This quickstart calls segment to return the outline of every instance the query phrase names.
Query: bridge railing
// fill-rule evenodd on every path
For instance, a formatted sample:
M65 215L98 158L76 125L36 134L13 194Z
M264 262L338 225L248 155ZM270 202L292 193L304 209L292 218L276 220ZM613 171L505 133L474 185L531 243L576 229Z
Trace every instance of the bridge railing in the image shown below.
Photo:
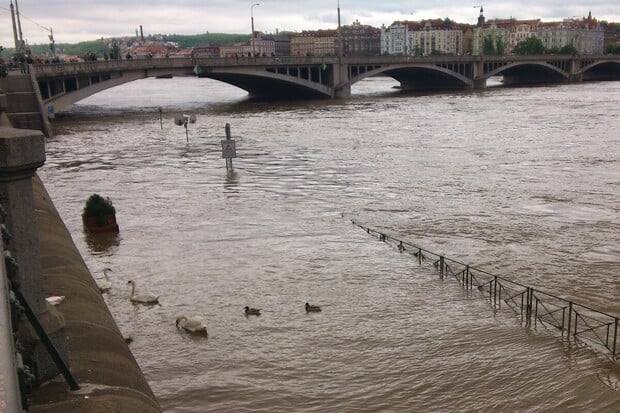
M620 317L590 307L573 301L482 270L391 236L351 220L353 224L361 228L369 234L375 236L381 241L392 244L402 253L411 254L421 266L425 262L431 262L442 278L454 278L467 290L478 289L487 298L495 311L505 305L519 315L522 323L529 327L540 325L559 332L562 338L587 345L594 349L609 353L615 361L620 353Z
M194 57L147 58L114 60L105 60L31 65L31 69L37 77L50 77L65 74L82 74L126 70L173 69L185 68L190 69L197 65L204 67L256 66L302 65L339 64L339 58L332 56L310 56L306 57L286 56L249 57L244 55L234 57ZM420 56L385 56L343 57L343 63L351 65L378 64L392 64L417 62L423 64L463 64L477 62L489 63L526 62L563 61L588 59L586 60L619 61L620 57L616 55L515 55L493 56L462 55Z
M63 74L81 74L127 70L134 70L192 68L197 65L204 67L221 67L254 65L258 66L275 65L307 65L332 64L337 62L337 58L331 57L295 57L291 56L279 57L201 57L195 58L185 57L163 58L149 58L114 60L105 60L43 64L37 64L31 65L31 69L37 77L55 76Z

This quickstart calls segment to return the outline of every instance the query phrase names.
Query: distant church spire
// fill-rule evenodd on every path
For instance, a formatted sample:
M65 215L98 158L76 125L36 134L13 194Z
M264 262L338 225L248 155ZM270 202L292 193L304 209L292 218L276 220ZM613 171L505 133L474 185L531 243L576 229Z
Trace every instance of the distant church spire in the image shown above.
M485 18L483 14L483 6L480 6L480 14L478 18L477 27L483 27L485 22Z

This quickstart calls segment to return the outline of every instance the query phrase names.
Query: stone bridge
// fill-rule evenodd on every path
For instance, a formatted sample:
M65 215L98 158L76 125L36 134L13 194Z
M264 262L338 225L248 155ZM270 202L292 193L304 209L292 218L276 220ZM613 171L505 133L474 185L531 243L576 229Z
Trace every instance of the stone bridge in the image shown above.
M67 106L102 90L139 79L150 77L195 76L211 78L245 89L252 97L305 99L312 98L350 98L351 86L366 77L377 75L389 76L399 81L403 89L420 90L472 89L485 87L488 77L502 76L505 84L562 83L580 82L584 80L620 80L620 55L592 55L576 56L564 55L516 56L444 56L410 57L378 56L372 57L291 57L187 58L160 58L99 61L31 66L31 73L39 87L43 114L62 111Z

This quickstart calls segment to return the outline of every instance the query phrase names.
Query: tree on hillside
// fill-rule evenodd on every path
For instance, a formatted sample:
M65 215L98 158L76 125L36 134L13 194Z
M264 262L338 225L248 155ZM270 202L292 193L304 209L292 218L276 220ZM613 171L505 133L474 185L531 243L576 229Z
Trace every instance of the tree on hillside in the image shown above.
M544 53L545 49L543 44L541 40L535 37L530 37L523 40L517 44L513 50L514 53L518 55L540 55Z
M115 59L118 60L122 58L121 55L121 51L120 47L117 42L114 38L111 43L109 47L109 54L111 59Z

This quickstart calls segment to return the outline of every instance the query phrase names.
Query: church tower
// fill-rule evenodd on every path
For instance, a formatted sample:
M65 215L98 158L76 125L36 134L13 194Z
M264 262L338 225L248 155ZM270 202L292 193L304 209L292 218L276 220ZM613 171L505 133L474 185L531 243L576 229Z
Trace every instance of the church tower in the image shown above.
M480 14L478 18L477 27L482 28L485 22L485 18L483 14L483 8L484 7L480 6Z

